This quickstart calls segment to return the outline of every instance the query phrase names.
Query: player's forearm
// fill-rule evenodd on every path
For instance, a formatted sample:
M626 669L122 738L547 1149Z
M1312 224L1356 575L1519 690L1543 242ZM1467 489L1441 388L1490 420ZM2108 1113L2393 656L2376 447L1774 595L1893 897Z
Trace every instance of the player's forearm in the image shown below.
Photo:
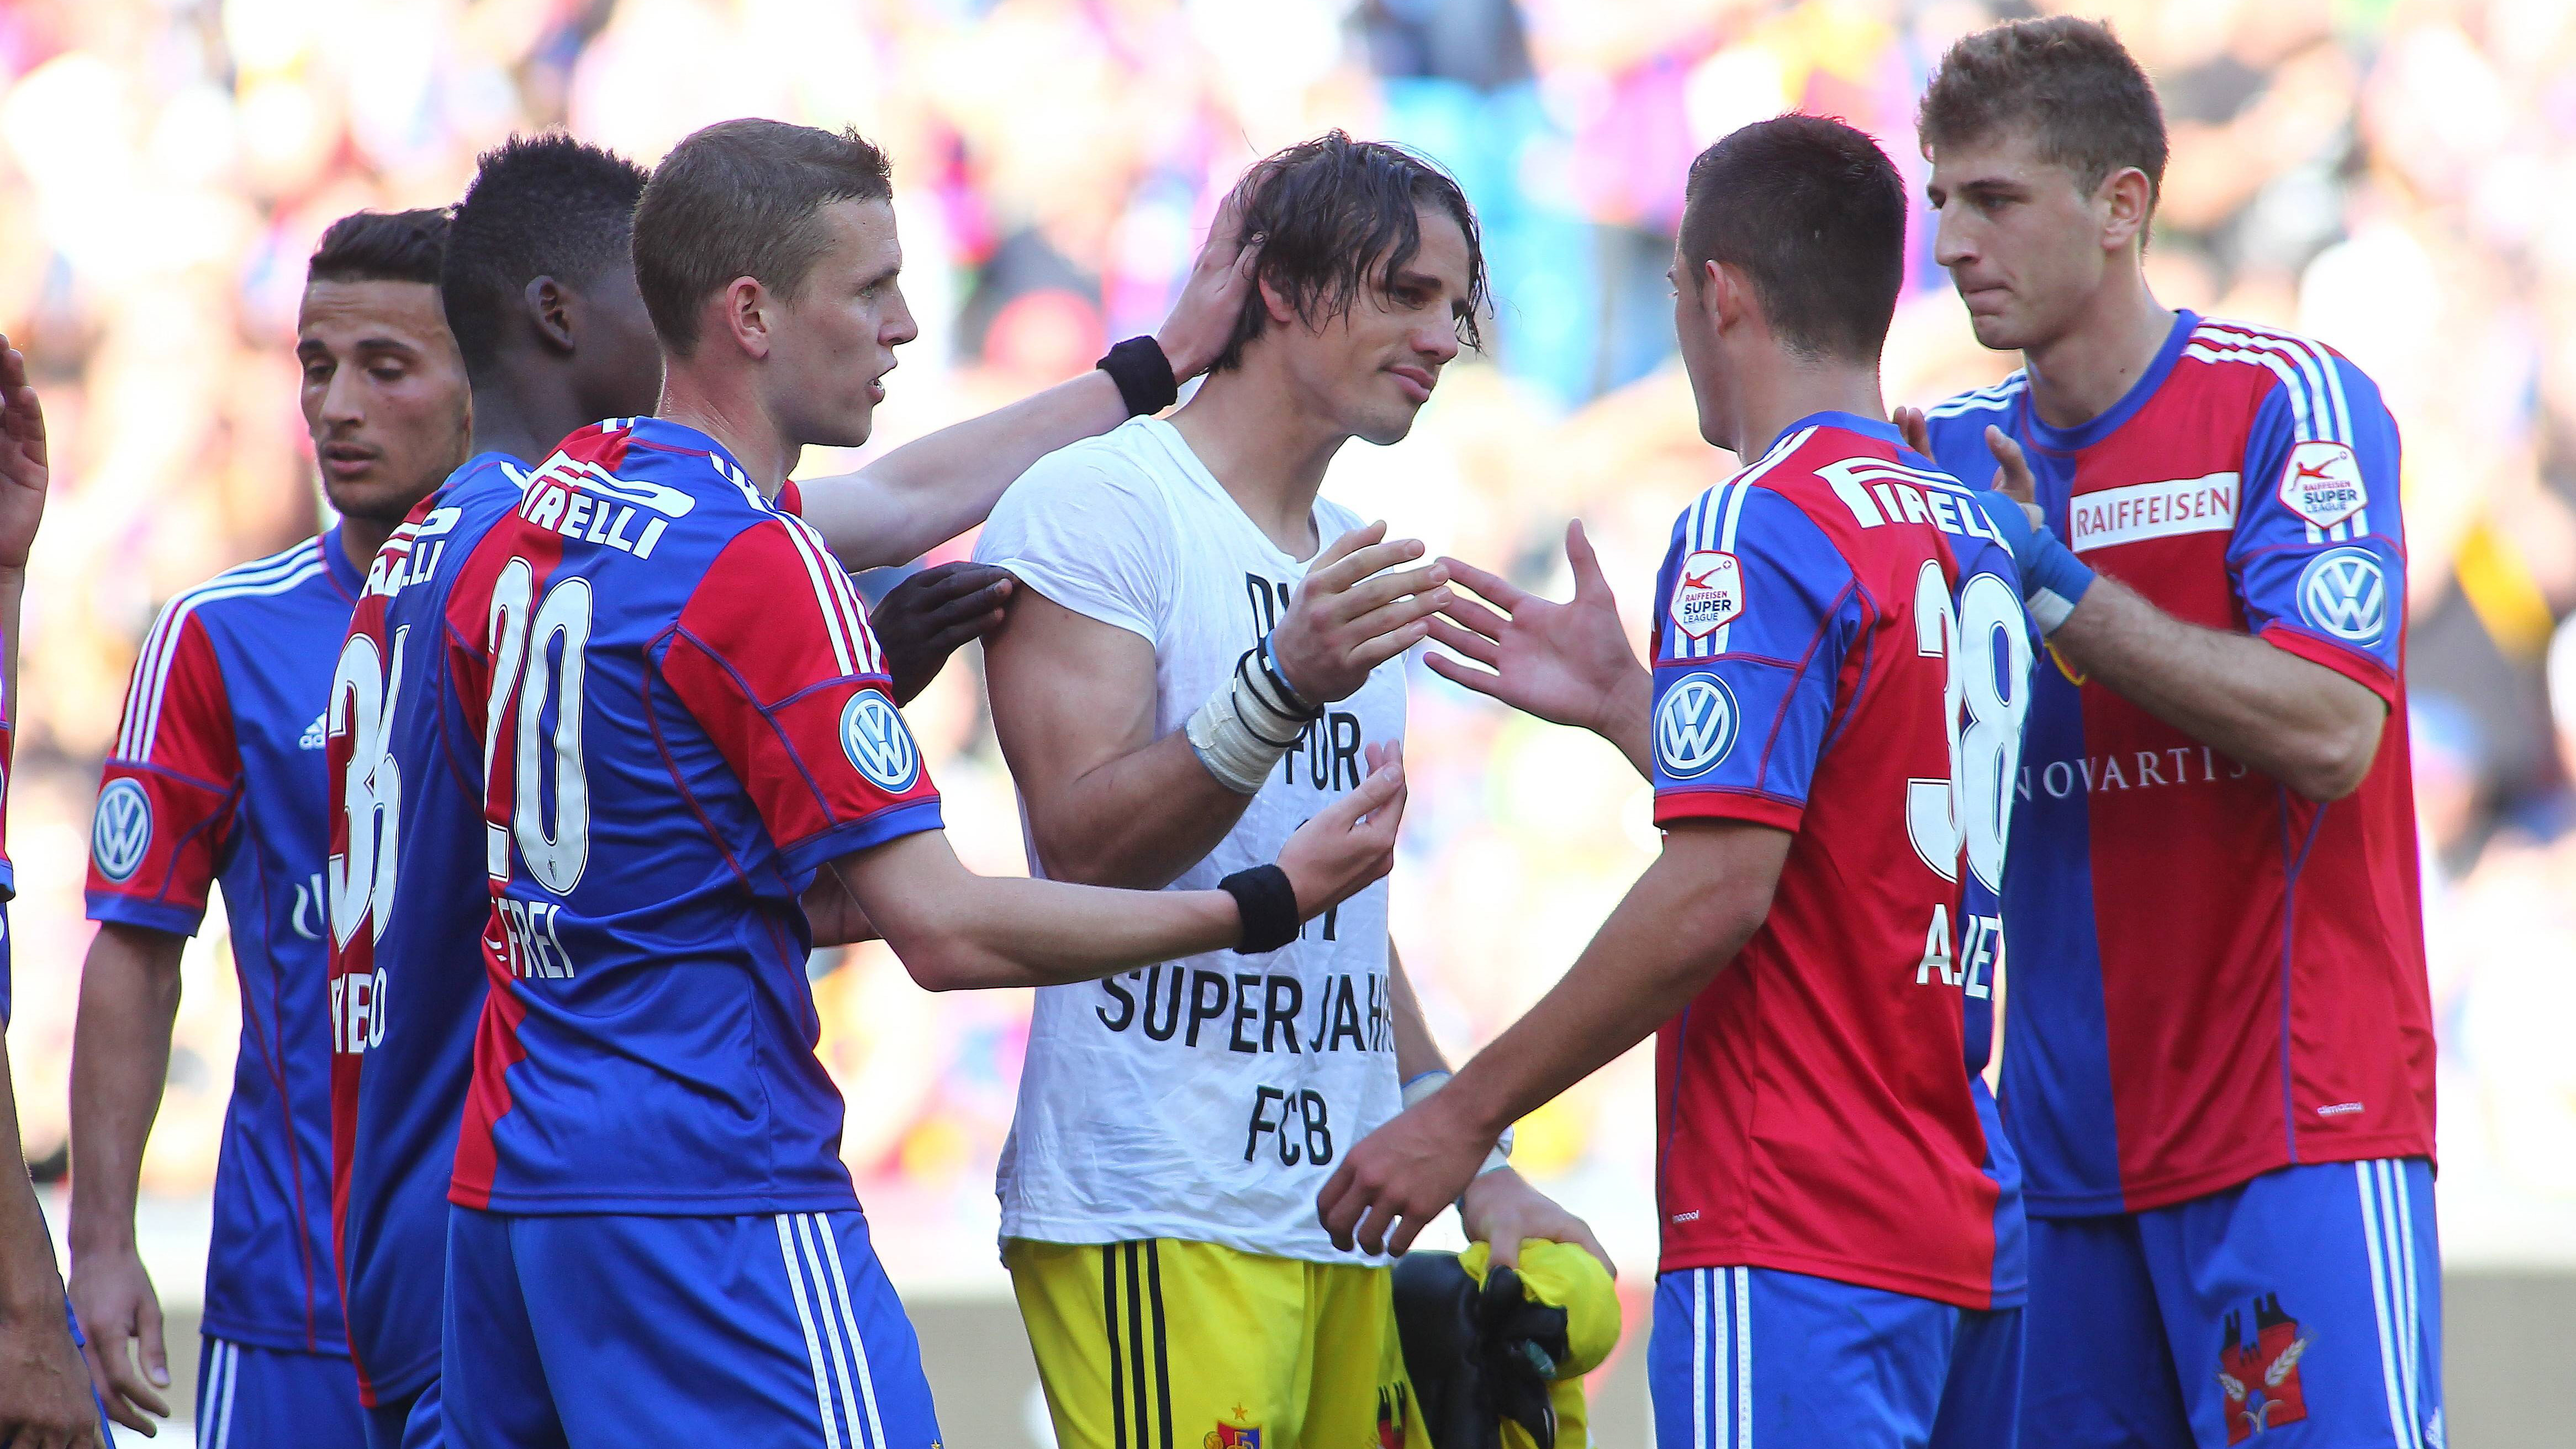
M1142 749L1099 766L1045 795L1032 795L1028 803L1032 837L1048 875L1056 880L1135 890L1159 890L1208 855L1238 823L1251 799L1220 783L1199 759L1183 732L1176 730Z
M63 1310L63 1290L49 1238L25 1164L6 1049L0 1049L0 1324L47 1318L59 1324Z
M974 888L960 892L942 929L898 939L889 925L888 941L911 968L910 943L925 959L913 975L931 990L960 990L1069 984L1165 961L1228 948L1240 940L1240 914L1231 896L1221 891L1114 891L1025 878L977 878Z
M1626 1052L1677 1013L1726 967L1760 926L1767 912L1776 863L1769 876L1713 877L1687 856L1678 859L1671 848L1647 869L1562 979L1535 1006L1476 1056L1432 1100L1460 1114L1465 1131L1493 1136Z
M165 1082L180 985L178 965L182 939L166 933L110 924L99 929L84 966L75 1026L70 1125L72 1158L76 1166L68 1236L83 1251L114 1251L132 1246L141 1161Z
M0 717L15 722L20 651L20 629L26 574L22 568L0 568L0 712Z
M2250 635L2203 628L2177 620L2114 579L2101 575L2049 643L2076 668L2176 729L2279 781L2305 798L2321 801L2339 798L2358 786L2375 754L2387 711L2377 696L2356 682Z
M1010 405L918 438L855 472L801 483L805 518L816 527L845 566L853 570L904 563L983 522L1008 486L1045 454L1115 427L1129 417L1117 387L1106 372L1095 370Z
M1064 984L1231 946L1241 938L1241 916L1233 898L1222 891L1117 891L1036 879L978 876L960 864L942 834L929 833L896 840L834 862L851 894L919 985L938 991Z
M1448 1070L1449 1063L1430 1031L1395 945L1390 938L1388 949L1389 983L1396 1062L1400 1081L1410 1081L1423 1073Z

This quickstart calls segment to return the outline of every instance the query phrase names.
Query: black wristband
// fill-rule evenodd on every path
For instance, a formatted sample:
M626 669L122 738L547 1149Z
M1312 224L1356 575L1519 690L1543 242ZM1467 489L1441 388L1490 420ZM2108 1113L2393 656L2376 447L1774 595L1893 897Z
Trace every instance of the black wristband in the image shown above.
M1284 870L1274 863L1233 873L1221 880L1218 887L1235 898L1242 921L1242 939L1234 949L1238 954L1260 954L1278 950L1297 939L1301 924L1294 888Z
M1177 400L1178 384L1169 360L1154 337L1147 335L1127 339L1114 345L1095 366L1111 376L1131 417L1158 413Z

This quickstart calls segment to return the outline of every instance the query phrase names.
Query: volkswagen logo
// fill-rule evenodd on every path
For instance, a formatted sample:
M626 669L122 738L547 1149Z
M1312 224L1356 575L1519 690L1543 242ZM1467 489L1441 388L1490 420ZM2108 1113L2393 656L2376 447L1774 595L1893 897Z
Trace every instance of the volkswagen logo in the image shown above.
M919 750L895 705L883 693L870 688L853 696L845 707L840 722L841 743L850 762L867 779L889 793L899 795L910 789L920 776Z
M111 882L121 883L133 876L148 854L153 828L152 809L143 787L132 777L120 777L108 783L98 798L93 828L92 859L103 876Z
M2386 577L2379 560L2366 550L2348 547L2329 550L2313 558L2301 572L2297 586L2297 607L2302 618L2312 626L2339 639L2357 643L2376 643L2385 629L2390 602Z
M1682 780L1705 773L1725 758L1738 734L1739 712L1736 700L1725 683L1712 673L1695 673L1684 677L1665 691L1655 713L1655 745L1659 766L1667 776Z

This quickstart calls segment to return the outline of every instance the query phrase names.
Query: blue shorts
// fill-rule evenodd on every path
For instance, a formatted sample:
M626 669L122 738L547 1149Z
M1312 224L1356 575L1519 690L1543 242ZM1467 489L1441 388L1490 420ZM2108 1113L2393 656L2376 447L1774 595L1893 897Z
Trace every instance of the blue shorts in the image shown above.
M2030 1349L2022 1409L2028 1442L2051 1449L2234 1445L2295 1424L2301 1448L2441 1449L2445 1439L2440 1372L2440 1282L2431 1167L2423 1158L2295 1166L2184 1203L2133 1214L2031 1220Z
M914 1331L872 1250L864 1214L855 1210L761 1216L511 1215L456 1208L451 1213L441 1394L447 1443L459 1449L622 1449L639 1444L820 1446L824 1449L934 1449L941 1438Z
M365 1430L354 1365L346 1356L273 1349L202 1335L195 1423L196 1444L210 1449L365 1449Z
M2021 1308L1975 1311L1921 1298L1773 1269L1733 1267L1677 1270L1659 1278L1647 1361L1657 1444L1668 1449L1751 1449L1779 1445L1831 1445L1862 1449L2013 1449L2023 1350Z
M422 1386L410 1394L381 1400L377 1406L365 1410L367 1449L442 1449L446 1441L441 1410L440 1380L434 1373Z

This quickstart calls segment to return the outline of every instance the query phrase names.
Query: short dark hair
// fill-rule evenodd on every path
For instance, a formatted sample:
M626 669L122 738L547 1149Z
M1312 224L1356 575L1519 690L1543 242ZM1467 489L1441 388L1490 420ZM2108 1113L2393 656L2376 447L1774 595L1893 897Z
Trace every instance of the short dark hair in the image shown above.
M1918 139L1927 150L1976 142L2008 127L2029 127L2045 159L2070 168L2087 194L2118 169L2136 167L2150 182L2150 204L2159 193L2169 151L2163 114L2153 84L2107 24L2063 15L2004 23L1963 37L1950 48L1932 77L1917 111Z
M1253 264L1254 287L1246 297L1231 338L1212 366L1219 371L1239 366L1244 346L1264 333L1269 317L1258 286L1265 281L1287 299L1298 317L1312 327L1346 314L1365 286L1385 289L1421 249L1420 209L1430 206L1448 214L1463 232L1469 253L1469 309L1460 322L1461 341L1473 349L1483 345L1478 317L1487 305L1487 280L1477 219L1459 183L1429 158L1390 143L1357 141L1338 129L1265 158L1249 169L1233 191L1241 209L1242 236L1261 245Z
M633 213L648 176L640 165L556 131L538 136L515 136L479 157L476 175L452 213L439 281L446 316L468 369L482 369L492 364L508 319L528 284L543 275L580 287L616 267L630 267Z
M1774 335L1799 353L1854 361L1874 361L1880 356L1904 280L1907 201L1904 184L1893 163L1869 136L1838 120L1790 113L1745 126L1702 151L1690 168L1677 248L1696 290L1707 262L1734 265L1746 273Z
M308 282L405 281L437 286L440 279L441 259L450 217L445 208L424 208L391 213L361 211L342 217L325 230L308 263Z
M794 295L830 243L819 213L836 202L891 199L890 163L884 152L850 128L839 133L769 120L741 119L706 126L682 140L653 171L634 213L632 251L641 296L664 348L674 357L687 357L698 340L698 309L707 297L738 277L751 277L786 296Z

